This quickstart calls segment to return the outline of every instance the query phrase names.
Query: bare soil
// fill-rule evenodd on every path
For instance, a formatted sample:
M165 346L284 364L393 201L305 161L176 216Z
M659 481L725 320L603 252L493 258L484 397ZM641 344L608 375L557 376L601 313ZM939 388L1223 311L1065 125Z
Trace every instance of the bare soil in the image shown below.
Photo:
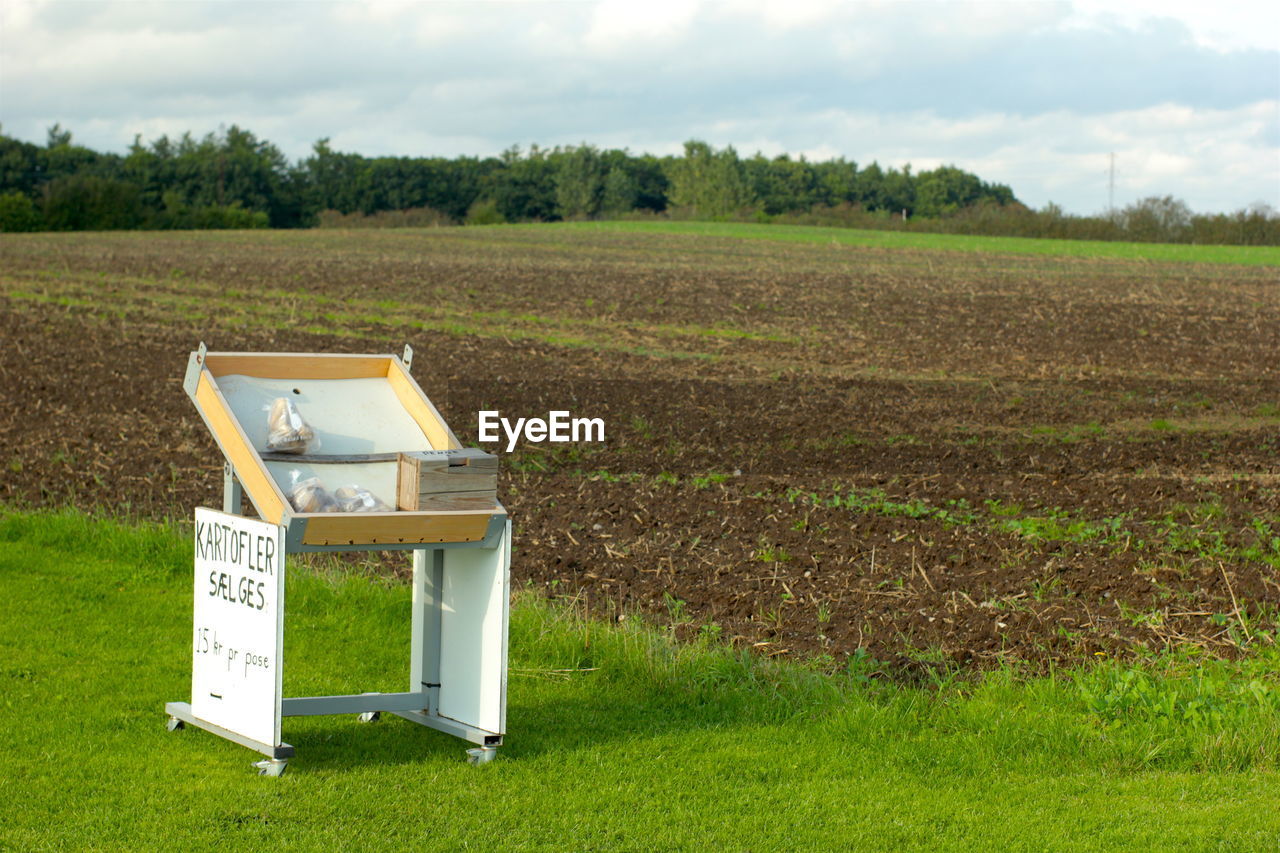
M298 234L2 235L0 255L0 507L72 505L133 516L182 518L220 500L221 459L180 386L187 355L202 339L214 350L388 352L413 344L415 376L465 442L474 440L479 408L530 417L559 407L607 421L604 445L524 446L505 457L500 492L517 525L514 579L620 619L642 613L685 636L707 632L771 655L843 656L861 648L882 660L985 665L1011 659L1037 665L1181 644L1224 655L1275 632L1280 596L1280 292L1275 269L960 255L674 237L573 233L549 228ZM383 571L404 572L403 557L386 556Z

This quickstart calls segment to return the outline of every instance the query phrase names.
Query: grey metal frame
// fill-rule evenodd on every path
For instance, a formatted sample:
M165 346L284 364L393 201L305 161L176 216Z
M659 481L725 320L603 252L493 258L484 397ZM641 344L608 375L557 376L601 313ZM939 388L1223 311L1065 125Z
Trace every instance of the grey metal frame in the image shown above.
M185 725L191 725L256 751L272 759L279 760L286 760L295 754L294 747L286 743L275 745L264 743L196 717L192 714L190 703L184 702L170 702L165 704L165 710L172 720L176 720Z
M442 546L403 545L316 546L290 541L286 532L286 552L381 550L413 550L413 575L410 675L410 691L402 693L374 693L281 699L281 717L338 714L372 715L384 711L478 745L480 749L468 750L469 761L475 765L489 762L503 741L503 733L484 730L439 714L439 705L442 641L441 637L445 554ZM263 775L280 775L288 759L295 755L294 747L286 743L275 745L260 742L193 716L188 702L169 702L165 707L174 728L179 724L194 726L268 756L273 766ZM224 466L223 512L240 515L244 491L229 459ZM483 541L447 544L449 548L497 548L507 527L507 515L498 513L491 518Z
M501 745L503 734L477 728L439 714L442 591L444 579L444 553L442 548L416 544L397 547L379 544L378 550L413 550L413 591L411 637L410 693L372 693L346 696L282 698L282 716L387 712L486 747ZM224 512L239 514L243 491L231 463L224 466ZM505 531L507 516L499 513L490 519L485 538L478 542L450 543L449 548L496 547ZM292 542L286 533L286 553L306 552L371 550L370 546L318 546Z

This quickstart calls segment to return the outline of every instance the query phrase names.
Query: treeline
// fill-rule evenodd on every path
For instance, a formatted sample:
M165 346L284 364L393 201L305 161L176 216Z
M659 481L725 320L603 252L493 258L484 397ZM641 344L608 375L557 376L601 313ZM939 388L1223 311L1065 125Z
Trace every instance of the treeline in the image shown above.
M718 150L701 141L686 142L682 156L656 156L590 146L511 148L496 157L370 157L334 150L326 139L316 142L310 155L292 164L274 145L237 126L215 134L135 141L126 154L101 153L73 143L71 134L55 124L43 147L0 135L0 231L65 230L422 226L655 216L696 219L747 220L1024 236L1251 244L1280 244L1280 220L1269 208L1210 216L1194 215L1177 199L1155 197L1102 217L1073 217L1052 206L1036 212L1019 203L1008 186L990 183L951 165L917 173L838 159L818 162L783 155L742 157L731 147Z
M768 216L842 204L912 216L943 216L983 201L1005 206L1016 201L1011 190L950 166L915 174L909 169L883 169L875 162L863 168L843 159L815 163L787 156L742 158L733 148L717 150L700 141L687 142L683 155L660 157L586 145L551 148L508 149L501 156L444 158L370 157L334 150L326 139L316 143L311 155L293 164L272 144L237 126L203 137L160 138L148 144L137 138L126 155L101 153L73 143L70 133L55 125L44 147L0 135L0 188L6 231L17 225L55 230L151 228L265 227L284 228L315 226L327 210L331 217L371 216L390 211L430 210L419 217L442 222L529 222L662 213L701 218L732 218L759 213Z
M819 208L798 214L786 214L770 219L775 223L975 235L1084 240L1178 243L1209 245L1280 245L1280 216L1266 205L1258 205L1228 214L1194 214L1183 201L1169 196L1144 198L1112 212L1091 216L1069 215L1052 203L1037 211L1018 204L1000 206L981 201L947 216L931 219L888 217L847 205Z

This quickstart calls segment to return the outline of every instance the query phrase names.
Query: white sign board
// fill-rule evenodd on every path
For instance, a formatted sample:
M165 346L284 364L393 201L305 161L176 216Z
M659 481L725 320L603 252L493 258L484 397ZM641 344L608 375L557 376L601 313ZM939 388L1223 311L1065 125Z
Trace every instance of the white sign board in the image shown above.
M195 717L264 744L280 744L281 667L285 554L283 526L202 508L195 509L194 636L191 709Z

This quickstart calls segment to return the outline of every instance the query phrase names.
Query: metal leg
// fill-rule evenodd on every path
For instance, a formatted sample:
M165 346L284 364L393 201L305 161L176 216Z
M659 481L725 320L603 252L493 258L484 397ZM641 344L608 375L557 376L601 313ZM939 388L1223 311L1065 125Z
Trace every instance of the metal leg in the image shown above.
M223 512L240 516L242 503L242 487L235 475L233 466L228 460L224 465L224 491Z
M254 763L252 766L258 769L258 775L262 776L279 777L283 775L288 765L287 759L265 759Z
M418 549L413 552L413 569L414 579L412 609L411 661L411 692L422 691L427 692L426 714L433 715L437 713L440 681L441 627L441 598L444 568L444 555L441 549Z
M506 651L507 641L506 621L508 602L508 541L505 534L498 548L450 549L442 551L444 558L442 592L440 678L438 714L496 734L505 730Z
M176 717L170 716L167 721L166 725L166 729L171 732L184 729L185 727L185 723Z

